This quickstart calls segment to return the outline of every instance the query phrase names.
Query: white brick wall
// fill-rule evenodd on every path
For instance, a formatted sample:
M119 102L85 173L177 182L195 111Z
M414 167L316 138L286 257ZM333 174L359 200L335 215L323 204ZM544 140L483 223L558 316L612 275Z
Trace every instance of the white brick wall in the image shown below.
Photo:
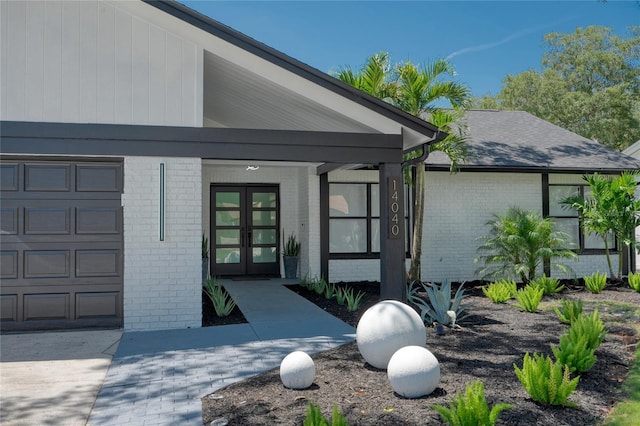
M542 212L542 195L541 176L536 174L479 173L461 172L453 175L447 172L428 172L426 180L426 202L424 222L424 236L421 277L426 280L437 280L448 279L458 281L476 279L475 271L480 265L472 263L476 256L477 238L488 233L486 223L491 220L494 213L504 213L509 206L516 205L524 209Z
M286 235L294 231L302 244L299 271L299 276L319 274L320 264L319 229L319 179L315 173L315 166L298 164L292 165L283 164L255 163L261 167L255 171L246 170L248 162L223 162L207 161L203 163L202 184L202 229L208 236L210 227L210 185L223 183L242 184L263 184L267 183L280 185L280 239L283 228ZM281 264L281 272L284 277L284 269Z
M124 168L124 192L122 198L124 222L124 326L126 330L144 330L195 327L201 327L201 258L200 254L201 232L201 160L188 158L125 157ZM160 162L166 164L165 241L159 241Z
M445 279L456 281L474 280L479 278L474 272L482 265L474 263L478 243L477 238L487 233L488 229L486 223L492 219L494 213L504 213L508 207L515 205L528 210L542 212L542 183L540 174L492 173L461 172L452 176L449 172L427 172L427 194L423 233L422 276L423 280L439 281ZM379 260L330 260L330 281L379 280ZM583 255L577 261L565 262L572 267L577 278L598 270L608 272L605 255ZM330 174L330 181L377 182L377 171L343 171ZM551 183L581 183L581 175L550 175ZM613 264L617 265L616 257Z
M329 261L329 276L331 282L336 282L343 281L347 282L364 281L380 281L380 263L379 259L360 259L362 260L349 259L339 260L335 259Z

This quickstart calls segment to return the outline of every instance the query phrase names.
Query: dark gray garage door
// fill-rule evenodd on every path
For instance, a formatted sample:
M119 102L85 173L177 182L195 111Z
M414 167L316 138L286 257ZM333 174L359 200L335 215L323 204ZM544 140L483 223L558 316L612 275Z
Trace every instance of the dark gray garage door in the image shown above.
M121 161L85 161L16 159L4 157L0 163L0 198L1 300L0 313L2 330L27 330L95 327L118 327L122 325L123 256L121 196L123 174Z

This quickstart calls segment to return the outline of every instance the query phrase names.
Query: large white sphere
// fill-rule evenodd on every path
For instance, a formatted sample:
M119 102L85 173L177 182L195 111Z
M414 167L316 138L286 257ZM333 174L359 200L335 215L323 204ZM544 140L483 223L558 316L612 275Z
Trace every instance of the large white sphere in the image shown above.
M381 369L386 369L389 361L394 353L400 348L411 345L426 346L426 329L420 317L414 309L403 303L393 300L386 300L378 303L368 309L362 316L358 323L356 333L356 339L359 351L365 360L374 367Z
M300 351L296 351L287 355L282 361L280 367L280 377L282 382L285 387L293 389L304 389L310 387L315 378L315 366L314 362L310 356L304 352Z
M394 391L400 395L407 398L417 398L432 393L438 385L440 380L440 368L438 360L430 351L423 347L417 346L408 346L398 350L392 357L389 362L387 372L389 381Z

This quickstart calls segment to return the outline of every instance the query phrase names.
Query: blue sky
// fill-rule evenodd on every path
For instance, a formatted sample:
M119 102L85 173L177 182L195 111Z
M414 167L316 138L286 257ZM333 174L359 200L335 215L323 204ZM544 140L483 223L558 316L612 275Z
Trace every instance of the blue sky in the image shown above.
M640 24L640 4L636 0L599 2L595 0L585 1L286 1L180 1L186 5L202 13L326 73L347 65L358 69L371 54L380 51L390 52L393 62L402 62L408 59L415 63L425 63L438 58L448 58L457 71L457 79L470 87L475 96L500 91L502 79L508 74L515 74L531 68L540 69L544 50L543 35L550 32L573 32L577 26L602 25L611 27L616 34L627 34L627 26Z

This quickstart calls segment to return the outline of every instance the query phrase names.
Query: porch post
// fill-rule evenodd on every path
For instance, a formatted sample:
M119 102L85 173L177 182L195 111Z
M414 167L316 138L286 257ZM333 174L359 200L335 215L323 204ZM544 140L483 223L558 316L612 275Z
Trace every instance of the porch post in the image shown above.
M405 236L404 189L402 172L400 163L381 163L379 167L380 209L380 295L381 299L393 299L406 302Z
M320 265L321 269L320 272L322 279L323 277L328 283L330 279L329 274L329 192L328 173L323 173L319 176L320 186Z

